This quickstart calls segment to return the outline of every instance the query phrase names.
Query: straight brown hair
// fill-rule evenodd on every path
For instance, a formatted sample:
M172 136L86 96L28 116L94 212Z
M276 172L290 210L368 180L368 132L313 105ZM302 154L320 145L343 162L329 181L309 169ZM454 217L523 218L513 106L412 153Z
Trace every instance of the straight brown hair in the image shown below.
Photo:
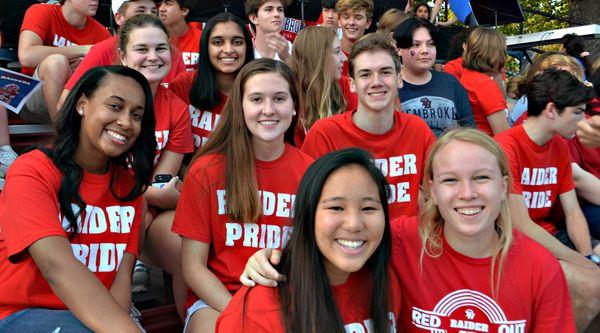
M255 168L255 155L252 140L252 136L246 125L243 110L243 100L245 84L250 78L257 74L276 73L282 76L288 83L291 96L296 109L301 107L294 75L291 69L283 62L266 58L262 58L246 64L240 71L233 84L231 93L223 109L219 123L207 142L195 155L192 164L196 161L199 156L215 153L221 154L225 156L226 165L224 170L226 182L227 208L230 218L236 221L247 222L256 222L262 213L262 209L258 196L258 186ZM293 145L294 131L297 121L297 116L293 116L291 123L284 136L284 142Z
M499 72L506 62L508 58L505 36L500 32L490 28L478 27L472 31L467 40L466 49L463 55L463 67L476 71L484 73L492 73Z

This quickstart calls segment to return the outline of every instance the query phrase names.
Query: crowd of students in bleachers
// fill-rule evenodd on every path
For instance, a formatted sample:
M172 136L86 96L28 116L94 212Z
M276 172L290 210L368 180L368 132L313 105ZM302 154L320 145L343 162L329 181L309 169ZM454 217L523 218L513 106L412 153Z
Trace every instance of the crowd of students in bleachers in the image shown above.
M18 115L27 121L54 125L54 142L19 156L10 147L5 109L0 106L0 162L6 181L0 197L0 332L30 332L143 331L130 294L148 287L148 263L162 268L172 276L173 298L185 332L383 332L457 329L498 332L578 332L600 326L600 59L594 65L579 36L567 35L559 52L540 54L524 75L506 78L507 49L504 35L492 28L470 27L455 36L443 70L436 70L438 32L434 20L443 1L436 0L434 9L409 1L405 12L391 9L378 20L376 33L364 33L374 23L372 0L323 0L322 19L302 29L292 42L281 34L289 0L245 0L246 19L224 11L202 24L190 22L193 6L190 0L112 0L111 7L118 30L114 36L93 18L99 5L96 0L63 0L58 4L36 4L27 9L21 29L18 53L23 72L44 82Z

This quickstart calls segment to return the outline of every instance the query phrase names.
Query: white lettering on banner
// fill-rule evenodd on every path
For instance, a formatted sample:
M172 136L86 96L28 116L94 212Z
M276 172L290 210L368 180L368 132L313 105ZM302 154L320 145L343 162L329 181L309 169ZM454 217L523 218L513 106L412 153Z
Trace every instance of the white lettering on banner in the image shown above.
M295 195L286 193L275 193L267 191L258 191L259 197L259 201L261 202L264 216L270 216L274 215L278 217L291 217L293 214L293 205L295 201ZM218 215L223 215L227 214L226 201L226 190L217 190L216 192L218 204Z
M56 34L54 35L53 46L60 47L74 46L78 44L76 44L71 42L64 37L63 37Z
M249 223L244 223L228 222L226 225L226 237L225 246L235 246L237 241L242 241L242 245L245 247L258 248L283 248L290 239L293 228L292 226L285 226L281 227L276 225Z
M109 206L104 209L90 205L86 205L85 214L80 214L77 218L77 233L82 234L100 234L109 231L112 233L122 233L120 234L130 233L135 215L135 208L132 206ZM66 217L59 216L64 230L68 232L73 231ZM75 215L80 211L79 205L72 204L72 209ZM82 215L84 216L83 222Z
M78 244L72 243L71 245L74 256L92 272L112 272L117 270L119 266L126 248L128 244L120 243L115 244L111 243L104 243Z
M373 326L373 323L371 319L366 319L362 323L358 322L346 324L345 323L344 328L346 333L375 333ZM389 333L396 333L396 321L395 316L393 312L388 312L388 316L390 321L390 328Z
M552 194L553 193L549 190L545 191L533 192L523 191L523 197L527 208L537 209L538 208L547 208L552 206L552 203L550 199Z
M194 65L198 63L199 55L199 53L195 52L182 52L182 56L184 64L187 65Z
M524 168L522 172L521 179L521 185L542 185L557 184L557 167L548 167L546 168Z

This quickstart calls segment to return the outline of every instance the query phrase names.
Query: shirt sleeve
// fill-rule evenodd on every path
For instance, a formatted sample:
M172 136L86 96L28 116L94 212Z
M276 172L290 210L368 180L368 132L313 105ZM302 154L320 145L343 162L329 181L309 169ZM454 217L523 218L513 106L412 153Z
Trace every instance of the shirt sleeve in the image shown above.
M171 119L171 127L169 131L169 138L165 149L172 152L184 154L193 152L194 150L193 140L191 126L191 121L187 104L180 100L178 97L169 92L171 100L169 104L170 109L169 111Z
M565 140L561 138L559 139L563 140L560 145L560 149L555 156L561 165L561 171L562 175L558 177L560 178L559 185L560 183L559 195L575 189L575 185L573 179L571 161L569 157L569 153L567 145Z
M95 44L86 55L70 77L64 87L66 89L70 91L76 84L83 75L89 70L95 67L100 66L109 65L113 63L115 59L110 59L110 57L104 53L105 49Z
M192 164L191 170L189 171L185 180L183 186L178 202L172 228L173 233L208 244L212 243L211 230L211 213L215 208L211 207L210 190L206 185L211 179L208 175L205 168L200 167L196 167ZM199 160L194 163L199 163Z
M538 266L543 269L539 278L540 284L533 305L532 332L536 333L557 332L576 332L567 283L558 261L548 255L546 262Z
M179 74L173 79L169 85L168 89L172 92L183 101L189 101L189 94L191 87L188 82L188 73L184 72Z
M507 106L506 101L503 94L498 85L492 78L483 82L475 91L477 99L481 106L484 114L486 117L491 115L497 112L506 110Z
M43 6L50 6L45 4L38 4L32 6L28 8L23 19L20 32L27 30L31 31L35 33L39 36L43 42L47 33L50 29L50 24L52 23L51 16L48 10Z
M42 175L43 166L37 163L35 159L28 158L24 161L17 159L8 172L2 195L2 220L0 224L2 235L6 242L7 251L11 262L17 262L24 258L19 255L32 244L42 238L50 236L67 236L59 218L60 214L56 190L52 186L51 182L46 179Z

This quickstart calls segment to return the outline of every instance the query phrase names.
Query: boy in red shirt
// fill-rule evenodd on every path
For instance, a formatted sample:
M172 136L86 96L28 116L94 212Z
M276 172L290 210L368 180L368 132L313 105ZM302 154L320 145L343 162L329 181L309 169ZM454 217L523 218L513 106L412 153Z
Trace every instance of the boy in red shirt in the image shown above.
M310 129L302 147L303 151L316 159L329 152L352 146L363 148L368 151L375 157L374 161L388 179L390 191L389 203L391 218L403 215L416 215L418 208L419 187L422 180L425 159L429 147L435 140L435 136L424 121L416 116L400 112L395 109L395 101L398 89L402 84L399 61L395 49L385 37L373 34L361 40L353 47L349 63L351 77L350 87L358 96L358 109L319 120Z
M249 20L254 26L254 59L267 58L278 60L285 61L291 53L292 44L281 33L284 25L285 17L285 8L290 4L290 0L250 0L245 2L245 10Z
M170 32L172 37L176 37L177 41L176 45L180 52L187 71L192 71L197 68L199 56L199 47L201 31L188 24L189 20L191 16L192 4L189 0L163 0L159 7L159 16L162 22L166 25Z
M338 24L342 31L341 46L342 50L348 59L350 58L350 53L353 46L356 42L364 36L365 30L370 27L372 19L374 6L372 0L340 0L337 3L335 8L338 14ZM349 60L344 63L342 74L344 76L350 76L348 68Z
M510 164L513 177L513 185L510 197L510 207L514 224L518 229L544 246L560 260L571 291L576 319L579 326L586 325L600 311L600 307L596 304L600 294L599 290L600 272L596 266L600 260L592 251L589 230L576 198L567 144L563 138L572 138L575 134L578 121L582 119L586 101L593 97L593 90L582 83L566 71L553 69L548 69L536 77L528 87L528 120L525 124L511 128L495 137L503 148ZM558 200L566 216L566 232L557 230L556 226L551 222L551 209L556 208ZM572 243L579 253L562 244L561 241L566 244Z
M79 64L92 45L110 37L108 30L92 18L96 13L98 2L91 0L62 0L60 6L45 4L36 4L30 7L25 14L22 25L19 39L18 52L19 61L23 67L22 72L44 82L42 89L35 93L28 101L20 114L24 119L35 122L48 123L56 117L57 105L62 89L72 72Z

